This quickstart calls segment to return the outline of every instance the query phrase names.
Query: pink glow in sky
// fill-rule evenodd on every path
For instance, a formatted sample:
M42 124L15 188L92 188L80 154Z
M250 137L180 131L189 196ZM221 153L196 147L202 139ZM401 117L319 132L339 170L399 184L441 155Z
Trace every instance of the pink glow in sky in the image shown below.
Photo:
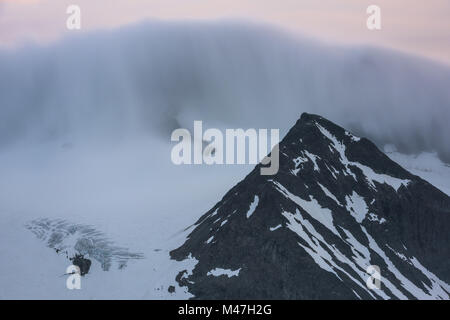
M145 19L175 20L200 19L212 20L229 18L262 22L278 26L292 32L307 35L321 40L350 44L368 44L393 48L450 63L450 0L430 0L426 1L408 0L289 0L71 0L0 0L0 45L13 46L31 41L48 42L60 38L68 32L85 32L96 29L117 27ZM81 6L82 20L82 29L78 31L67 31L66 26L66 9L71 3ZM381 9L382 17L382 31L369 31L366 27L366 8L372 4L378 5Z

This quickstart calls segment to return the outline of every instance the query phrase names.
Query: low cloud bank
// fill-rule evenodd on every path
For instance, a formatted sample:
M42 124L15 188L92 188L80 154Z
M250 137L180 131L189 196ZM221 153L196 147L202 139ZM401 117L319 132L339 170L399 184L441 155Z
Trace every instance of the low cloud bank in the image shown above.
M427 60L381 49L362 47L336 47L292 36L266 26L231 22L203 23L187 23L146 22L120 29L71 37L47 47L32 46L14 51L0 51L0 149L19 143L39 143L43 141L56 140L62 143L90 143L96 139L101 141L123 139L145 135L159 136L169 142L171 131L176 128L192 126L193 120L202 120L212 127L280 128L282 135L304 111L317 113L372 139L379 144L392 143L401 151L412 153L427 150L436 150L444 161L450 162L450 90L450 68Z

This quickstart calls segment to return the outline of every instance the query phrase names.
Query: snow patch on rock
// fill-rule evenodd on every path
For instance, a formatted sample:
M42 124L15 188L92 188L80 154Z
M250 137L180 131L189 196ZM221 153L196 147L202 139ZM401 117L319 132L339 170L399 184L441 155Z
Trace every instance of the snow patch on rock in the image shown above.
M241 268L240 268L236 270L227 269L219 268L215 268L207 273L207 275L211 275L217 277L222 276L226 276L229 278L236 276L240 276L239 275Z
M246 215L247 219L253 214L259 203L259 198L256 194L253 201L250 205L250 206L249 210Z

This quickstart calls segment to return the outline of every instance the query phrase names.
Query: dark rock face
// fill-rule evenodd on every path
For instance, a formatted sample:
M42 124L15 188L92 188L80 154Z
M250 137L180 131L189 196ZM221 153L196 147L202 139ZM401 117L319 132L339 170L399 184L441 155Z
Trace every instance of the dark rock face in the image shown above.
M80 270L80 275L83 276L88 273L91 265L91 261L88 259L84 258L84 256L82 255L77 254L73 258L69 259L72 261L73 265L78 266Z
M183 260L191 256L199 261L192 272L178 275L176 280L198 299L446 299L450 297L450 198L430 184L405 170L389 158L367 139L359 138L320 116L304 113L280 144L280 169L275 176L260 176L260 164L242 181L234 187L209 211L196 222L195 228L181 247L171 252L172 259ZM369 265L378 265L382 277L380 290L369 289L366 285Z

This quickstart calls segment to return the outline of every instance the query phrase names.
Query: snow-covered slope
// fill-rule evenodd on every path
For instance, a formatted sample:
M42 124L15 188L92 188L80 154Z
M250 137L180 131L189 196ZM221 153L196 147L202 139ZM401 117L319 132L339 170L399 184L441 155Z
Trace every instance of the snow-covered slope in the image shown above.
M170 259L169 251L185 242L188 231L183 231L199 211L204 211L215 203L217 195L232 187L251 168L246 166L175 166L170 161L170 145L154 139L139 141L116 142L113 146L101 144L81 145L75 143L69 148L62 148L60 143L49 143L33 147L12 148L0 153L0 255L2 259L0 266L0 298L5 299L176 299L187 298L192 296L181 289L168 293L168 286L178 286L175 277L180 270L188 269L194 260L181 264ZM49 246L49 237L55 238L56 233L47 228L34 228L37 234L42 234L41 239L29 228L42 219L47 219L53 224L63 219L65 225L62 231L78 225L94 228L95 239L106 240L108 247L121 248L130 253L142 255L141 259L129 259L122 269L117 260L113 258L111 266L106 272L95 256L85 255L93 262L89 273L82 277L82 290L67 290L66 285L66 269L71 263L64 252L74 255L76 243L83 238L91 239L89 233L72 237L65 237L58 248L65 247L58 253ZM99 241L100 252L104 251L104 241ZM215 183L210 182L213 173Z
M403 154L395 150L394 146L386 146L384 150L390 158L412 173L419 176L432 184L450 196L450 165L442 162L436 153L432 152L425 152L415 155L409 155Z

